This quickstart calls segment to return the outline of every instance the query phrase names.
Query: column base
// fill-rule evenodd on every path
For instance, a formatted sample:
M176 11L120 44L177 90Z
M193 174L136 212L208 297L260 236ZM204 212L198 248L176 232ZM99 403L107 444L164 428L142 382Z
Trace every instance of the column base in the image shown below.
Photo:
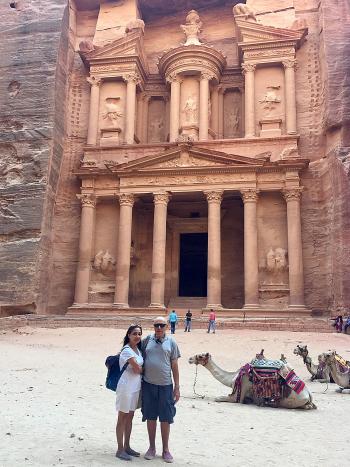
M215 310L216 309L221 309L223 308L222 304L207 304L205 308L206 310L211 309Z
M151 303L148 307L149 308L155 308L163 310L167 309L166 308L164 304L155 303Z
M245 304L243 307L243 309L253 309L260 308L260 304Z
M289 304L288 307L288 309L293 310L303 310L301 311L307 310L307 307L305 305L301 304L300 305L296 304Z
M74 302L72 305L72 307L76 307L85 306L89 305L89 302L85 301L87 302Z
M129 304L127 303L113 303L113 307L118 308L124 309L125 308L129 308Z

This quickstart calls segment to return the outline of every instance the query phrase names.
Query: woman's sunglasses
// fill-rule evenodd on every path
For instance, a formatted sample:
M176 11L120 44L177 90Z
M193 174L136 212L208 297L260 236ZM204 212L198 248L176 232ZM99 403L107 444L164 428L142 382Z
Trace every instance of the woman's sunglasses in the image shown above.
M167 325L164 323L155 323L154 326L156 328L163 328Z

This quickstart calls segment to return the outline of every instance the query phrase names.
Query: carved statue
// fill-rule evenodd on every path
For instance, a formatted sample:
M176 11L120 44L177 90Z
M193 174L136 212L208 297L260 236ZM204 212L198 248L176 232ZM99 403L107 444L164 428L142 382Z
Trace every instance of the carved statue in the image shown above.
M107 120L109 124L113 127L117 127L120 126L120 120L123 116L123 114L120 110L119 105L120 101L120 97L116 97L112 98L106 98L105 103L105 112L103 115L103 119Z
M202 23L198 14L195 10L191 10L188 14L186 18L186 24L180 26L186 36L186 41L184 45L186 46L191 45L200 45L201 43L198 37L202 29Z
M256 22L256 19L255 14L246 4L241 3L237 4L233 7L233 12L234 16L244 16L244 19L248 21L252 21Z
M184 107L183 112L185 116L186 123L192 123L192 124L197 122L197 103L193 96L189 96L186 102Z
M162 141L163 137L164 123L163 119L160 117L153 119L150 124L150 142L158 142Z
M115 260L108 250L100 250L95 256L93 264L95 270L98 272L102 273L103 275L107 275L115 270L116 261Z

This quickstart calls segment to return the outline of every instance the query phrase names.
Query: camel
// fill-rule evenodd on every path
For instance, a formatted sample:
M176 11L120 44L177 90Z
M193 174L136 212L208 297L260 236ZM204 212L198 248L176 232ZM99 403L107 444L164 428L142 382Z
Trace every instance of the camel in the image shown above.
M232 392L230 395L221 397L215 399L217 402L246 403L252 402L259 406L258 401L254 400L253 393L253 383L250 381L248 373L242 376L240 391L241 390L240 396L238 401L238 387L235 387L236 380L238 379L243 368L233 372L226 371L220 368L213 360L209 353L201 353L189 358L189 363L192 364L204 366L214 377L216 379L224 385L231 388ZM312 396L308 389L305 386L299 394L292 390L288 391L287 395L280 400L277 407L292 409L297 408L308 410L317 408L315 404L312 401ZM283 365L286 369L290 368L283 361Z
M325 364L329 369L330 373L332 376L335 383L339 385L338 392L342 392L345 389L350 389L350 362L345 360L341 357L334 351L329 351L324 354L325 358Z
M311 375L311 381L315 380L321 382L330 382L335 383L330 373L329 368L325 364L325 358L324 354L319 354L318 359L319 363L317 364L313 363L306 345L297 345L293 352L293 353L302 357L303 361L307 368L307 369Z

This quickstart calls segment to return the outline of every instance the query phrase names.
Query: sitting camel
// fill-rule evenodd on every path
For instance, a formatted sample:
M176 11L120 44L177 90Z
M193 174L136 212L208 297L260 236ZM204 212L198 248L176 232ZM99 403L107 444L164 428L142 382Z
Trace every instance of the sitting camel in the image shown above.
M338 392L342 392L345 389L350 389L350 361L345 360L336 353L336 351L329 351L324 354L325 358L325 364L329 370L332 377L335 383L339 385Z
M189 363L204 366L219 382L232 389L232 393L227 396L216 398L216 402L227 402L236 403L234 402L247 403L252 402L259 406L258 400L254 399L253 386L250 376L244 369L250 365L246 365L237 371L229 372L222 369L216 364L209 353L205 353L195 355L189 358ZM312 401L312 395L305 386L298 395L294 390L287 391L278 402L278 407L292 409L297 408L306 409L317 409L316 405ZM282 366L287 372L291 370L285 362L281 361Z
M306 345L297 345L293 352L293 353L302 357L307 369L311 375L311 381L315 380L321 382L330 382L335 383L330 373L329 368L325 364L325 358L324 354L319 354L318 359L319 363L317 364L313 363Z

